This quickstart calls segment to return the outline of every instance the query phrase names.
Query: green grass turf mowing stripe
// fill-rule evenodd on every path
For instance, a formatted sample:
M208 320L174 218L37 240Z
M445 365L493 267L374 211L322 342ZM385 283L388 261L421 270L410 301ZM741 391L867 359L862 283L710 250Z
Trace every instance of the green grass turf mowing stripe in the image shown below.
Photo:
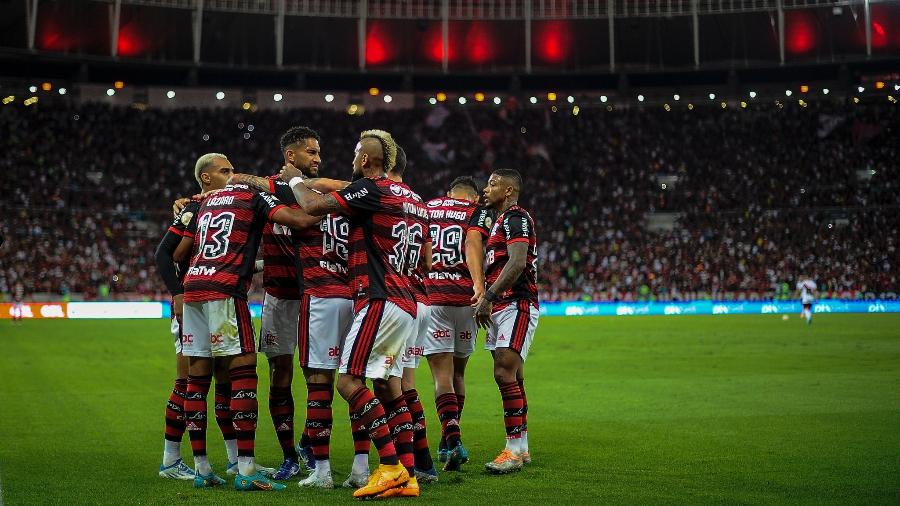
M414 502L429 504L899 504L900 496L900 315L816 315L813 325L767 316L591 318L543 318L526 369L531 450L536 463L515 475L496 477L482 474L482 466L503 447L503 420L488 353L478 348L467 371L468 387L461 431L472 458L462 474L441 473L440 483L423 487L423 496ZM5 504L332 504L351 504L350 491L303 491L292 481L284 492L241 494L232 489L194 490L189 482L166 481L156 476L162 453L163 411L175 370L168 321L30 321L19 327L0 321L0 372L0 468ZM282 458L267 410L267 374L263 359L260 363L260 419L256 452L260 463L276 467ZM344 402L336 398L332 456L335 482L342 482L350 468L352 449ZM440 431L434 409L430 373L423 360L417 384L428 416L429 438L434 449ZM214 421L209 427L208 444L214 468L224 472L224 447ZM299 420L303 420L305 389L299 373L293 387ZM187 437L181 452L192 463Z

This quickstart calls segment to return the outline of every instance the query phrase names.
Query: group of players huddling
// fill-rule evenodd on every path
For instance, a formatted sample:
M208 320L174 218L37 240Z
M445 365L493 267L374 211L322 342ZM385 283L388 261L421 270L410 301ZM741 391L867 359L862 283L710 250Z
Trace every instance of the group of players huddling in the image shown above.
M536 237L533 218L517 202L523 181L515 170L495 170L483 191L483 207L473 178L454 179L444 197L424 201L403 182L407 156L387 131L363 131L354 152L352 182L319 177L319 134L306 127L292 127L280 138L285 167L269 178L236 173L225 155L211 152L197 159L194 175L202 190L201 197L176 201L177 217L157 248L156 264L172 296L178 376L166 409L164 454L159 476L193 481L196 487L224 486L225 481L214 472L206 453L207 397L215 376L215 416L227 447L227 469L237 490L278 490L304 466L311 471L299 486L334 488L329 457L334 389L347 401L355 452L351 473L342 485L355 489L354 498L417 497L420 483L439 479L427 442L425 417L413 375L423 354L431 368L442 435L438 455L445 471L458 471L469 458L461 439L460 420L465 400L464 371L479 327L487 329L486 345L494 357L494 376L502 396L507 446L485 469L500 474L518 470L529 461L524 366L538 321ZM270 372L269 411L285 459L277 470L255 464L254 442L258 416L256 352L266 353ZM296 350L307 387L306 424L298 445L294 446L293 359ZM251 277L263 270L265 296L258 344L246 299ZM186 429L195 458L193 470L181 460L180 443ZM376 446L380 464L370 473L368 458L371 442ZM263 261L255 260L262 241Z

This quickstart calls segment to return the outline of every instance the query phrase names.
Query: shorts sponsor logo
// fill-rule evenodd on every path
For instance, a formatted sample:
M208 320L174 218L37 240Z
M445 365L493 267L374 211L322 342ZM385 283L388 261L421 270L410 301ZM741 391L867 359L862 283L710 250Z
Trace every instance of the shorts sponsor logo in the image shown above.
M439 330L435 330L432 334L433 338L438 339L446 339L451 337L451 333L450 330L446 329L437 329Z
M193 344L193 334L183 334L181 339L183 344Z
M459 333L459 339L468 341L472 339L472 333L469 331L464 331Z
M412 357L419 356L423 356L424 352L424 348L422 347L408 347L406 351L406 355Z
M273 346L276 344L277 340L276 336L271 333L272 332L267 332L265 336L265 344L268 346Z
M393 365L394 361L394 357L388 356L385 358L384 364L387 366L389 366Z
M331 358L336 358L340 356L340 348L338 347L330 347L328 350L328 357Z
M210 334L210 343L213 344L222 344L224 343L223 334Z
M508 340L508 338L503 334L501 334L497 339L498 342L502 342Z

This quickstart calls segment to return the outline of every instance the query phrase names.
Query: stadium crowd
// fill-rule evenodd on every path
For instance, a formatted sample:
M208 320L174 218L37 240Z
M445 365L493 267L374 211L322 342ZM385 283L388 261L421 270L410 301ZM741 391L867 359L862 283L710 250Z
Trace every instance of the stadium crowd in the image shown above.
M198 156L209 151L226 153L238 171L266 175L280 170L279 134L294 124L309 125L322 134L322 175L348 179L355 140L365 128L388 128L409 154L408 183L426 199L437 195L457 175L487 176L494 167L515 167L526 176L522 204L532 211L540 234L540 289L543 300L659 300L709 298L770 298L778 295L780 286L804 274L814 277L823 293L850 298L898 291L898 208L900 112L890 103L813 102L805 108L792 101L781 106L754 104L749 108L706 106L667 112L658 106L613 109L584 107L574 116L570 107L524 107L512 100L499 107L424 107L401 111L378 111L358 116L327 110L262 111L177 109L168 111L92 105L0 108L0 188L5 244L0 250L0 293L7 293L20 280L29 293L82 293L86 298L167 297L153 266L153 250L171 220L171 200L197 192L191 171ZM669 226L651 227L650 213L670 220Z

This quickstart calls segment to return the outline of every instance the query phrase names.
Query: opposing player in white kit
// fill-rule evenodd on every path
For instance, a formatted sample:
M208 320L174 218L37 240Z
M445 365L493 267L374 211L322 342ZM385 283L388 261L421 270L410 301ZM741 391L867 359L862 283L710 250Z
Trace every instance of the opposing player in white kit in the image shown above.
M816 298L817 285L813 280L802 275L796 285L796 288L799 293L802 305L801 316L806 318L807 324L811 324L812 318L812 308Z
M484 292L484 273L483 268L484 242L491 224L488 210L477 205L478 190L473 178L461 177L452 182L446 197L433 199L427 203L430 221L429 230L433 244L432 268L426 283L432 309L431 322L427 329L424 349L435 383L436 406L442 429L441 445L439 449L439 459L445 463L444 471L456 471L468 460L468 453L461 441L460 419L465 396L464 375L467 362L474 349L477 328L471 303L478 300Z

